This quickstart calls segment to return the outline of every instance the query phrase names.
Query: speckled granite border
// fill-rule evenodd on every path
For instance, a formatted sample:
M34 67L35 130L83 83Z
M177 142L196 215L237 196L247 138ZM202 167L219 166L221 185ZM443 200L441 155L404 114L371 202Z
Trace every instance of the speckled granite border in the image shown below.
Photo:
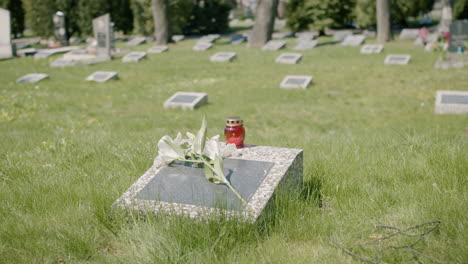
M248 210L244 208L242 211L222 211L228 216L234 216L243 218L247 221L255 222L260 216L275 192L283 187L292 188L301 188L303 180L303 150L263 146L254 146L241 149L241 156L232 159L237 159L274 162L273 166L248 203L253 210ZM137 194L154 178L162 166L153 165L150 169L135 182L112 206L142 212L165 212L171 214L185 215L194 218L198 216L215 213L219 213L220 209L197 206L193 205L169 203L158 201L143 200L136 198Z

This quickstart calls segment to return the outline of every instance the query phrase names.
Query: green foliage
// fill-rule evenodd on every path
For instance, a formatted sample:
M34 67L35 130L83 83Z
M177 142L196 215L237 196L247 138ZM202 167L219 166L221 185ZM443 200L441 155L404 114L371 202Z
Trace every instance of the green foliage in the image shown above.
M455 19L468 19L468 0L459 0L455 2L453 9L453 15Z
M18 36L17 37L22 35L25 28L25 12L23 6L23 1L21 0L0 0L0 7L6 9L10 11L11 27L11 32L14 36Z
M43 37L48 37L53 35L53 28L52 15L57 11L55 7L55 0L25 0L24 5L26 12L26 20L27 24L32 30L36 35Z
M192 9L192 13L188 20L186 25L182 28L183 34L198 34L219 33L227 31L229 28L228 18L230 9L232 7L230 2L226 0L205 0L204 2L197 0L197 2Z
M110 6L108 0L79 0L78 4L79 14L79 19L78 23L80 28L83 35L92 35L93 31L92 24L92 20L97 17L105 14L110 11ZM111 21L113 21L113 17L111 13Z
M132 10L130 6L130 0L110 0L109 3L110 12L115 31L121 31L126 34L133 32L133 14Z
M356 26L360 28L367 28L372 27L376 25L376 0L357 0L356 5L354 11Z

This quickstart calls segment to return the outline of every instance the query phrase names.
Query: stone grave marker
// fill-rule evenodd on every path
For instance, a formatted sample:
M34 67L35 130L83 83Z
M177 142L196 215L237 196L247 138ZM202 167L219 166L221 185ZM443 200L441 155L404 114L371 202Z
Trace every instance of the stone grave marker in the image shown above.
M52 55L69 52L75 50L80 49L80 47L78 46L68 46L64 47L48 49L40 49L34 56L35 59L39 59L46 58Z
M147 51L147 53L162 53L168 50L168 46L162 45L154 45L156 46L150 47Z
M426 43L430 43L437 42L438 40L438 34L430 34L427 36ZM419 37L415 40L414 44L415 46L419 46L424 45L424 44L421 37Z
M468 47L464 45L465 41L468 41L468 20L456 20L451 23L450 28L450 40L449 51L452 52L457 52L459 47L464 48L465 52L467 52L468 48Z
M297 50L306 50L311 49L317 46L318 45L318 41L316 40L312 40L308 41L301 41L292 49Z
M102 82L100 83L106 82L110 80L114 80L118 79L118 74L117 72L101 71L97 71L95 72L86 78L87 81L89 81Z
M306 89L311 82L313 78L312 76L289 75L288 75L283 80L280 85L280 88L285 89Z
M450 91L440 90L436 92L435 111L436 114L464 114L468 113L468 91Z
M224 173L232 186L248 204L251 209L245 207L233 192L225 184L214 184L206 180L202 168L196 168L187 163L175 162L168 165L157 162L126 191L112 206L139 212L145 211L152 213L166 213L187 216L193 218L219 215L220 211L228 217L234 217L242 221L255 222L264 213L269 213L275 206L267 206L275 201L273 197L283 192L298 192L303 184L303 150L261 146L253 146L239 149L241 156L234 158L225 158L224 163Z
M35 83L40 81L44 79L50 77L46 74L38 73L30 73L32 74L28 74L24 76L23 76L17 80L17 82L24 83Z
M126 63L129 62L138 62L142 59L146 57L146 52L142 52L134 51L129 53L122 58L122 62Z
M97 41L96 52L97 57L103 57L109 60L112 58L111 51L113 43L112 37L113 33L112 32L112 28L109 14L104 15L93 19L93 29L95 37Z
M367 44L363 46L360 51L361 54L372 54L381 53L384 47L382 44Z
M230 42L232 44L240 44L244 42L245 40L246 42L247 37L244 35L240 34L236 34L232 36Z
M399 38L402 39L417 39L419 36L418 31L419 33L419 29L410 29L406 28L408 29L403 29L400 33Z
M290 32L275 32L272 34L272 38L275 39L281 39L290 38L294 36L294 33Z
M343 46L359 46L364 42L366 37L363 35L348 35L343 41L341 44Z
M198 42L207 42L211 43L215 41L220 38L220 35L218 34L211 34L204 36L199 39Z
M262 48L263 51L276 51L284 47L285 47L286 43L285 41L277 40L271 40L267 42Z
M11 29L10 12L7 10L0 8L0 59L5 59L12 58L14 55L14 49L11 43Z
M183 35L173 35L172 38L172 40L176 42L180 42L180 41L184 40L185 36Z
M296 64L301 60L302 56L302 54L298 53L281 53L276 59L276 63L287 64Z
M234 52L220 52L216 53L210 57L210 61L213 62L229 62L233 60L236 56L236 53Z
M406 54L389 54L385 59L384 64L386 65L390 65L394 64L399 65L407 65L409 62L411 58L411 56Z
M315 33L317 32L299 32L301 33L296 33L297 36L296 41L300 43L300 42L307 41L313 41L317 34Z
M54 61L49 65L52 67L62 67L73 66L75 65L74 61L69 59L64 58L60 58Z
M334 32L333 37L333 41L341 42L342 41L348 36L353 34L352 31L348 30L342 30Z
M163 105L165 109L178 108L180 108L184 110L194 110L199 107L207 103L208 103L208 96L206 93L188 92L177 92L165 101Z
M66 24L65 15L63 12L59 11L53 15L54 32L55 40L59 42L63 46L67 46L69 43L66 28Z
M146 42L146 37L137 37L133 38L125 44L128 46L137 46L142 44Z
M197 51L204 51L212 47L214 45L210 42L197 42L195 46L193 46L192 50Z

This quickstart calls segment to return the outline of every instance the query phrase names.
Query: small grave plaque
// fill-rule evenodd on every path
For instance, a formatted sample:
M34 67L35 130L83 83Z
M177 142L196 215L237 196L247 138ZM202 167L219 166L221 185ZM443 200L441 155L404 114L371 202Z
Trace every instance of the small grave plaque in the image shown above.
M333 41L341 42L341 41L345 40L348 36L353 34L352 31L346 30L342 30L340 31L336 31L333 35Z
M27 49L23 49L17 50L17 55L20 56L31 56L35 55L38 51L38 49L34 48L25 48Z
M210 42L197 42L195 46L192 49L195 51L205 51L213 46L214 45Z
M173 35L172 38L172 40L176 42L180 42L180 41L184 40L185 36L183 35Z
M119 207L140 212L144 211L156 213L161 212L172 214L188 216L194 218L205 216L209 214L218 215L220 209L229 217L242 217L238 220L255 222L266 209L275 208L267 205L273 202L273 196L282 191L296 192L302 187L303 177L303 151L299 149L291 149L261 146L240 148L241 156L236 158L229 158L224 160L224 172L233 187L253 210L248 210L225 184L213 184L206 180L202 168L195 168L186 163L175 162L169 165L156 163L125 192L113 205Z
M295 34L298 36L296 40L297 42L310 41L314 40L315 36L316 36L316 32L302 32Z
M211 62L229 62L233 60L236 56L236 53L234 52L220 52L211 56L210 59Z
M244 42L245 40L246 42L247 37L244 35L240 34L236 34L232 36L230 42L232 44L240 44Z
M44 79L50 77L46 74L38 73L31 73L33 74L28 74L18 79L17 82L24 83L35 83L40 81Z
M465 52L467 52L468 48L466 45L465 47L465 41L468 41L468 20L456 20L451 23L450 28L450 40L449 51L452 52L457 52L459 47L464 48Z
M285 47L286 43L285 41L275 40L271 40L267 42L262 48L263 51L276 51L284 47Z
M207 42L211 43L215 41L220 38L220 35L218 34L209 34L211 35L207 35L202 37L197 41L200 42Z
M283 80L280 85L280 88L285 89L306 89L311 82L313 78L312 76L303 76L291 75L287 75Z
M447 91L441 90L437 91L435 104L435 114L463 114L468 113L468 91Z
M116 72L100 71L96 71L98 72L95 72L86 78L87 81L89 81L102 82L100 83L106 82L109 80L114 80L118 78L118 73Z
M298 53L283 53L276 58L276 63L289 64L297 64L300 59L302 58L302 54Z
M399 55L393 54L389 54L385 59L384 64L387 65L395 64L400 65L407 65L409 62L411 58L411 56L410 55L402 54L397 54Z
M290 38L294 36L294 33L290 32L276 32L272 34L272 38L277 39L281 39Z
M363 46L360 51L361 54L370 54L381 53L384 47L382 44L367 44Z
M168 50L168 46L162 45L157 45L152 47L147 50L148 53L162 53Z
M306 50L314 48L316 45L317 47L318 41L316 40L311 40L309 41L302 41L297 44L294 48L294 50Z
M11 43L11 29L10 12L7 10L0 8L0 59L7 59L13 57L14 53L13 47Z
M362 44L364 42L366 37L363 35L350 35L346 37L341 44L343 46L358 46Z
M184 110L193 110L202 105L207 103L208 101L208 96L206 93L186 92L177 92L167 100L166 100L164 104L164 108L168 109L169 108L180 108Z
M122 58L122 62L126 63L129 62L138 62L142 59L146 57L146 52L138 52L134 51L136 52L131 52L126 55Z
M125 44L128 46L136 46L142 44L146 42L146 37L136 37L132 39Z
M399 38L402 39L417 39L419 35L419 33L418 35L419 29L403 29L400 33Z

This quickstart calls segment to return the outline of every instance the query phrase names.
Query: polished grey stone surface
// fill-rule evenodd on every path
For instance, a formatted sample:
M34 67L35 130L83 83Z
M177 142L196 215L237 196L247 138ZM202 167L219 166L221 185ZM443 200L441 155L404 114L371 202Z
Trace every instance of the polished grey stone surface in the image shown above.
M312 82L313 78L312 76L289 75L283 79L283 80L280 85L280 88L285 89L306 89L309 85Z
M188 92L177 92L168 99L165 102L163 106L167 109L176 108L180 108L184 110L194 110L199 107L207 103L208 101L208 96L206 93Z

